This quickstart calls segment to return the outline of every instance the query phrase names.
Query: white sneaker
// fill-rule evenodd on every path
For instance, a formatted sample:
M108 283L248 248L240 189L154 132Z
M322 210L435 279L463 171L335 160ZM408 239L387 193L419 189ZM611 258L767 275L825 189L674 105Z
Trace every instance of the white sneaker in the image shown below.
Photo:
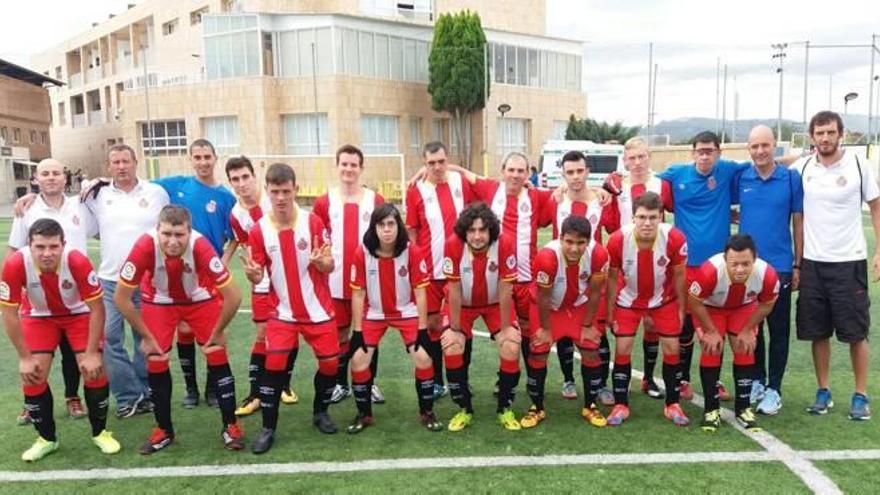
M761 402L764 398L767 388L766 390L764 386L761 382L757 380L753 380L750 395L750 403L756 403Z
M337 384L334 388L330 399L331 403L338 403L347 398L351 395L351 388L347 387Z
M756 408L756 412L766 415L776 415L782 407L782 400L780 395L775 389L767 388L762 399Z

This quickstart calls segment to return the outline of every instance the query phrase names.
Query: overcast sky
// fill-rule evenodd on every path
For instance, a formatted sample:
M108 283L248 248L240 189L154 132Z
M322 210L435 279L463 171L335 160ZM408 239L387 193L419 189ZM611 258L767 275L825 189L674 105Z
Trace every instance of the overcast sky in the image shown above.
M718 57L728 65L727 119L734 119L734 93L739 94L738 118L776 117L778 110L779 81L770 44L790 42L785 60L783 117L795 120L802 119L804 96L804 44L792 43L808 40L813 44L870 44L873 27L880 35L880 0L844 0L822 3L818 10L805 10L812 2L745 0L721 3L693 0L547 0L547 30L549 35L585 39L584 80L590 116L602 120L621 120L629 124L643 124L647 118L648 70L648 42L654 42L654 62L659 64L655 121L694 116L715 117L716 105L716 65ZM30 0L7 7L0 17L0 58L28 65L31 56L90 27L91 22L107 20L108 14L125 10L127 0L91 0L80 2L65 0ZM849 105L849 113L867 115L871 57L869 48L810 49L807 114L829 107L829 75L831 79L831 107L843 112L843 95L854 90L860 96ZM880 75L880 53L877 54L876 75Z

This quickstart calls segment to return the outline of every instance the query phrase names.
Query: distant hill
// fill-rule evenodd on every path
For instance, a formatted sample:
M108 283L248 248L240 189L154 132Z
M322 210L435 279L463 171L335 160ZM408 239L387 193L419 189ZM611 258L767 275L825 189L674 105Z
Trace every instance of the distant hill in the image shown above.
M641 134L647 134L660 135L669 134L671 143L686 142L699 132L707 130L715 131L719 123L713 118L694 117L662 121L652 129L642 128ZM756 125L763 124L775 129L777 123L775 118L762 118L760 119L742 119L735 122L728 121L726 125L728 140L733 138L737 141L744 141L750 129ZM868 127L868 118L864 115L849 115L845 124L852 131L866 132ZM800 133L802 125L800 121L788 120L784 119L783 123L791 126ZM875 125L880 126L880 120L875 116Z

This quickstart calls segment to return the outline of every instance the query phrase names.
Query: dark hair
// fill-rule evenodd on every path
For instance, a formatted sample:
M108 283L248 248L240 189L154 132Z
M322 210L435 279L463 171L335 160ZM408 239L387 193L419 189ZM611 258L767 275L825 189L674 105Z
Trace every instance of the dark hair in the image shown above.
M815 126L827 124L831 122L835 122L839 133L843 133L844 127L843 121L840 115L835 112L825 110L827 111L820 111L811 118L808 129L810 136L812 136Z
M252 163L246 156L242 155L234 157L228 159L225 166L225 171L228 179L231 171L246 168L250 171L252 175L255 175L254 169Z
M531 172L536 173L538 172L537 168L535 166L531 166L530 169Z
M567 234L573 234L577 236L585 238L589 240L592 233L591 223L584 217L576 215L569 215L563 222L561 226L559 236L560 238Z
M217 156L215 149L212 143L208 140L204 138L200 138L195 140L190 144L189 149L189 155L192 155L192 151L194 147L206 147L210 148L213 156Z
M363 237L363 244L365 249L374 257L378 257L377 252L380 246L380 242L376 230L377 224L388 217L393 217L397 224L398 230L397 237L395 241L393 257L399 256L408 246L409 240L405 225L398 209L391 203L385 203L375 208L370 218L370 224Z
M188 209L180 205L168 204L161 209L159 215L157 224L167 223L173 226L185 225L191 228L192 224L191 215Z
M698 143L710 143L714 144L715 148L720 149L720 139L717 134L711 131L702 131L695 136L691 141L692 149L695 149Z
M296 186L296 176L295 172L291 166L284 163L272 163L267 170L265 178L267 185L282 185L291 182Z
M564 171L564 164L567 162L576 162L581 161L585 164L586 168L589 168L589 164L585 156L582 152L576 150L572 150L565 153L562 158L560 162L561 167Z
M357 155L359 159L359 164L363 169L364 160L364 156L362 151L357 147L353 145L349 144L345 144L339 148L336 152L336 163L338 166L340 155L344 153Z
M490 240L490 245L496 241L500 234L500 223L494 212L484 202L476 202L470 204L462 211L453 227L454 234L463 242L466 243L466 235L468 230L473 224L478 219L482 220L483 225L488 228Z
M446 146L442 142L438 141L432 141L425 144L423 148L422 156L424 157L430 153L435 153L441 150L448 153Z
M752 253L753 257L757 257L757 252L755 243L751 236L747 234L734 234L729 237L726 243L724 251L725 255L730 251L741 252L749 249Z
M664 207L661 196L655 192L651 191L647 191L634 200L632 204L632 211L635 215L636 210L640 207L650 211L662 211Z
M123 151L127 151L132 159L133 163L137 161L136 154L133 148L127 144L123 143L113 144L107 151L108 162L110 154L117 152Z
M52 237L60 237L61 242L65 241L64 231L61 225L55 220L48 218L42 218L35 221L28 230L28 239L30 243L35 236Z

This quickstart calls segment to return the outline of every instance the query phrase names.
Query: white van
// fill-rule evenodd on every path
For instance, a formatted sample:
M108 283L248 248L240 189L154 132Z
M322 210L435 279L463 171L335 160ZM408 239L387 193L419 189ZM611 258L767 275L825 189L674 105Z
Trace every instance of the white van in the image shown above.
M590 171L588 185L597 187L602 185L607 175L615 171L625 173L623 158L624 145L614 144L597 144L591 141L561 140L550 140L544 144L538 165L539 177L539 183L540 187L554 188L563 183L561 167L561 158L569 151L575 150L583 153L586 157Z

